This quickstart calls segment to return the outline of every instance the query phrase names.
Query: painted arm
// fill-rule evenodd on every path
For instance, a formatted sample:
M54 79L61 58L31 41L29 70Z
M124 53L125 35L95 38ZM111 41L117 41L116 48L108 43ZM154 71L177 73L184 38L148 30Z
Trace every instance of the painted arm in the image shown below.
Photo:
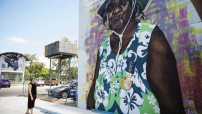
M33 85L29 84L29 89L28 87L30 98L31 96L31 100L33 100L32 91L31 93L32 86Z
M147 75L148 81L153 92L158 101L160 108L160 110L161 114L184 114L184 110L181 92L179 79L177 70L176 61L174 54L162 31L157 26L152 33L151 38L151 40L148 48L147 71Z
M93 82L90 89L87 99L87 109L92 110L90 109L95 109L95 103L94 96L95 86L96 80L98 76L99 72L100 61L99 56L99 50L97 56L96 66L94 74Z

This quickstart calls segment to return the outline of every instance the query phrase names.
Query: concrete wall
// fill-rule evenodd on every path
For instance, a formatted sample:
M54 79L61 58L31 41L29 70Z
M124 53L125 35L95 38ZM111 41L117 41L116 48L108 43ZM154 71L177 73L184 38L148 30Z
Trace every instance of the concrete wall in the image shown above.
M198 112L202 113L202 50L202 24L200 16L201 16L201 8L195 8L197 4L202 2L195 0L153 0L149 8L146 13L147 17L146 23L157 24L163 31L167 38L176 57L177 61L178 71L182 90L184 105L186 109L189 109L194 112ZM99 3L100 0L80 0L80 16L79 23L80 21L79 36L79 73L78 77L79 81L78 107L82 108L86 108L86 97L92 82L96 60L97 50L101 42L110 34L104 27L102 23L101 18L97 15L96 11L100 4Z

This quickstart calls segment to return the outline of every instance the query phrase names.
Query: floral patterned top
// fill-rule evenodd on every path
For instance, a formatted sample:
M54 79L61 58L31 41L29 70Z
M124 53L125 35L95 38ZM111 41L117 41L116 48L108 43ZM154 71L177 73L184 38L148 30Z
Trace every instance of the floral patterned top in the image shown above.
M95 101L95 109L116 113L133 114L159 114L160 112L159 106L157 100L153 94L147 80L146 73L146 64L148 49L148 45L150 41L151 34L155 26L156 25L152 25L144 23L138 23L134 36L131 40L126 49L122 54L117 55L116 53L112 52L110 44L110 39L108 38L103 42L99 50L100 52L99 59L100 57L100 64L99 73L98 77L96 81L94 97ZM124 89L124 82L128 79L126 78L130 76L131 84L128 89ZM118 55L117 60L115 59Z

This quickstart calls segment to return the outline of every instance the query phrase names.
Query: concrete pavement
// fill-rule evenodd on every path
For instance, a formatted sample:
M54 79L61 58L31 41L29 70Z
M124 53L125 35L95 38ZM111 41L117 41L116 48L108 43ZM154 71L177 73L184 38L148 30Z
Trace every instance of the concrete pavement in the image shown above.
M91 111L83 109L81 109L74 107L62 105L49 102L37 99L36 99L34 111L34 114L96 114ZM19 97L15 96L13 97L0 97L0 114L25 114L27 107L27 97Z
M0 113L3 114L25 114L27 106L27 98L23 97L0 97ZM34 114L44 114L40 112L41 111L37 109L34 109Z

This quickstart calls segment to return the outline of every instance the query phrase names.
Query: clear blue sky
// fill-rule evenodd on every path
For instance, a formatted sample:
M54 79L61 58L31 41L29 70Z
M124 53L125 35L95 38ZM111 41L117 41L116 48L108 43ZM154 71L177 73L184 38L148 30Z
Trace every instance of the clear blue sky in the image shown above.
M32 54L37 54L39 58L43 58L44 54L44 46L55 41L61 40L62 37L68 37L70 41L74 42L76 39L78 42L79 12L79 0L0 0L0 53L9 52L18 52L23 54L27 53Z

